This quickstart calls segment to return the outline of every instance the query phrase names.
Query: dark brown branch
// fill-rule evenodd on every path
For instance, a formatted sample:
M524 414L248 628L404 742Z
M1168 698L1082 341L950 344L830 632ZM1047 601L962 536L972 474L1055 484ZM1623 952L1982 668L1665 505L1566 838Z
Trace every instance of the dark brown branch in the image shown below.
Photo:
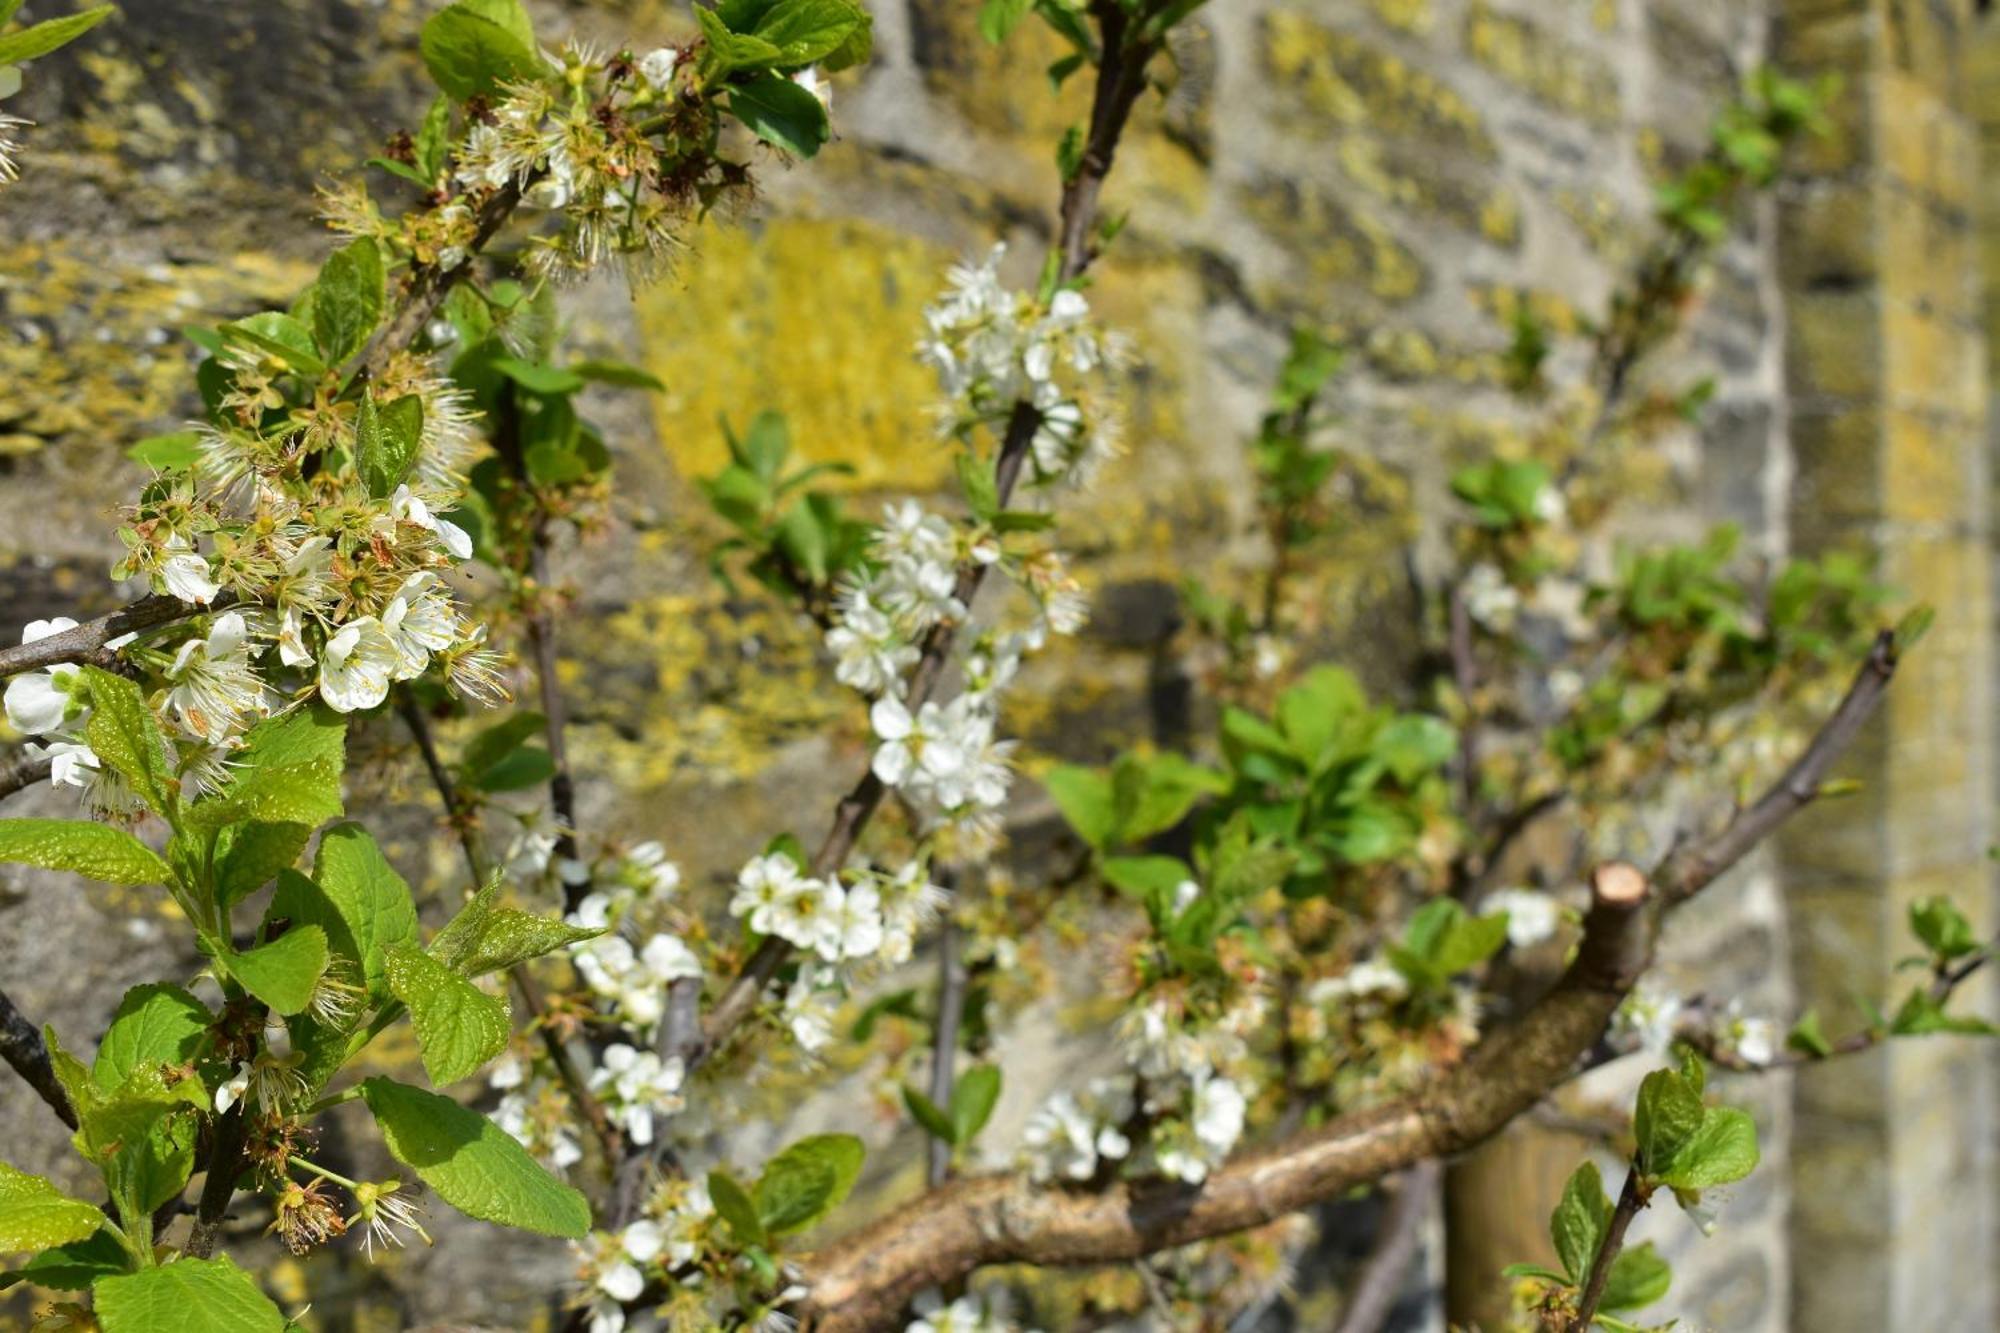
M551 806L557 826L557 840L553 850L559 868L580 862L573 773L568 762L566 739L567 714L560 683L555 615L546 603L553 586L549 563L546 515L535 524L530 556L537 601L529 622L530 637L535 651L540 704L544 720L545 742L554 768L549 781ZM591 889L587 878L574 883L566 873L560 876L566 911L574 911Z
M1335 1333L1379 1333L1392 1312L1412 1265L1419 1253L1423 1223L1433 1208L1442 1178L1442 1165L1434 1160L1413 1165L1401 1178L1376 1244L1367 1259L1348 1298Z
M1629 1168L1608 1226L1583 1287L1577 1312L1568 1324L1568 1333L1588 1333L1607 1284L1615 1260L1623 1248L1625 1236L1632 1221L1649 1202L1649 1193L1642 1184L1637 1168Z
M0 758L0 799L13 794L48 778L51 771L51 760L47 757L32 757L23 746Z
M244 1103L239 1102L214 1121L211 1146L203 1186L195 1212L195 1217L184 1252L191 1257L205 1259L212 1255L245 1163L246 1124Z
M76 1129L78 1122L68 1097L54 1072L48 1051L41 1033L23 1016L4 992L0 992L0 1055L70 1129Z
M1098 1193L1041 1187L1015 1176L977 1176L946 1185L801 1262L808 1289L808 1323L815 1333L856 1333L881 1326L923 1288L947 1282L988 1264L1078 1265L1129 1260L1168 1248L1256 1227L1407 1167L1466 1149L1485 1139L1535 1102L1594 1042L1650 959L1654 929L1644 877L1627 865L1602 870L1576 960L1558 984L1517 1025L1494 1034L1460 1065L1417 1094L1340 1117L1327 1125L1233 1159L1197 1190L1158 1182L1116 1183Z

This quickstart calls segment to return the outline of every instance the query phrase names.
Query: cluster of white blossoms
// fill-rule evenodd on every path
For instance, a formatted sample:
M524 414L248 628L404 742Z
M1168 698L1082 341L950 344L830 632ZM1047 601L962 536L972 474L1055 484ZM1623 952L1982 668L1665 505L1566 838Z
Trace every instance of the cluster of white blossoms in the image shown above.
M741 869L729 911L759 934L784 939L809 957L783 998L781 1018L797 1045L808 1053L819 1051L830 1039L834 1002L853 968L874 962L901 963L911 956L917 934L935 920L949 896L930 880L925 862L912 859L890 874L859 863L829 880L807 876L793 858L780 850L753 858Z
M80 678L73 664L57 664L45 670L19 674L8 682L4 695L4 711L10 725L25 736L37 738L26 746L30 758L50 760L52 784L85 789L94 805L109 812L124 812L133 804L113 770L106 770L83 735L90 712L77 687ZM76 628L78 623L68 617L31 621L22 632L21 643L33 643Z
M623 1025L636 1029L643 1035L655 1029L665 1014L668 988L675 980L700 978L704 972L698 958L682 939L670 933L656 933L637 949L621 935L606 934L572 947L572 962L589 989L602 1001L601 1010Z
M1563 918L1563 906L1552 895L1523 887L1498 889L1486 895L1477 909L1482 917L1504 913L1507 918L1507 934L1510 945L1517 949L1530 948L1553 937Z
M949 1302L934 1293L927 1293L915 1302L916 1319L906 1325L904 1333L1038 1333L1038 1330L1025 1330L996 1307L974 1296L964 1296Z
M662 1058L656 1051L639 1049L624 1043L613 1043L603 1050L599 1067L588 1077L588 1086L611 1119L633 1144L644 1146L653 1141L657 1118L673 1115L686 1107L683 1089L686 1068L679 1057Z
M1123 1161L1131 1154L1133 1145L1125 1130L1137 1108L1137 1080L1132 1074L1119 1074L1090 1080L1080 1091L1065 1088L1051 1095L1029 1118L1023 1130L1022 1143L1026 1166L1032 1178L1041 1183L1057 1180L1086 1181L1096 1176L1102 1163Z
M647 1214L617 1233L598 1233L572 1247L578 1259L579 1277L589 1291L585 1326L593 1333L618 1333L626 1327L626 1307L638 1300L652 1278L665 1278L677 1269L693 1262L707 1245L707 1233L715 1213L707 1188L697 1179L665 1181L648 1201Z
M563 1171L581 1160L584 1151L574 1131L575 1111L565 1090L553 1081L538 1076L535 1062L510 1048L490 1067L488 1085L503 1094L489 1118L553 1170Z
M1065 288L1038 300L1004 286L998 275L1006 247L997 244L983 263L953 266L945 295L925 311L927 331L918 348L919 360L935 371L946 402L940 418L948 434L963 435L981 423L999 432L1021 402L1035 409L1038 424L1026 458L1031 477L1036 483L1087 483L1101 465L1118 452L1117 415L1103 407L1087 379L1122 357L1120 342L1092 323L1088 303L1080 292Z

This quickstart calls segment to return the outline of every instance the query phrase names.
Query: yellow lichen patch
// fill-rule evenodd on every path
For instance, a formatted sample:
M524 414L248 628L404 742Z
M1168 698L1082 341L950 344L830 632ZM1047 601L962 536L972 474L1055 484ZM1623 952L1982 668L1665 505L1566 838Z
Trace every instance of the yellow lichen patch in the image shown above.
M1265 61L1272 74L1294 94L1302 110L1313 118L1345 126L1367 126L1386 133L1419 136L1432 146L1468 150L1491 161L1497 153L1480 114L1469 102L1440 81L1392 53L1325 26L1296 11L1277 10L1264 19Z
M1558 336L1574 336L1582 331L1583 320L1575 306L1559 293L1544 289L1526 289L1496 284L1469 284L1468 295L1474 305L1491 315L1502 328L1511 329L1524 305L1530 316L1550 334Z
M0 343L0 454L29 452L49 443L89 448L126 444L136 435L168 423L193 401L194 350L178 336L181 326L285 303L312 275L311 267L246 253L219 264L122 264L87 245L20 242L0 250L0 310L9 330Z
M1418 35L1428 34L1435 27L1435 14L1430 0L1369 0L1370 6L1380 20L1392 28Z
M1268 178L1243 191L1243 205L1256 222L1298 256L1314 285L1303 289L1293 275L1282 290L1269 292L1269 299L1282 307L1323 309L1332 303L1328 287L1359 285L1384 302L1397 303L1416 297L1423 289L1426 271L1420 259L1380 219L1358 210L1350 212L1327 192L1301 183Z
M866 222L782 218L754 228L706 228L695 243L701 261L638 294L644 364L668 386L654 408L661 439L685 478L717 472L728 456L718 419L727 416L740 430L759 410L776 409L788 417L797 454L805 460L847 460L857 469L845 485L928 490L949 475L950 454L939 445L925 407L935 394L932 377L913 360L923 306L931 299L952 256L925 242Z
M1494 12L1483 0L1477 0L1465 17L1465 42L1473 57L1503 78L1553 106L1604 124L1614 122L1620 114L1618 82L1610 69L1591 53L1563 42L1524 20Z
M1049 96L1045 70L1072 49L1045 24L1030 15L1005 42L995 47L978 33L979 4L913 5L910 10L915 51L932 90L959 110L973 127L1033 145L1052 144L1064 129L1085 119L1090 103L1090 72L1087 68L1068 79L1059 95Z

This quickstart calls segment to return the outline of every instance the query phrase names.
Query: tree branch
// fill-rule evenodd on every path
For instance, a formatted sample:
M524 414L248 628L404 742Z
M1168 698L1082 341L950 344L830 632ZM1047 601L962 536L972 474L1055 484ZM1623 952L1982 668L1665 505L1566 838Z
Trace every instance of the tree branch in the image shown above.
M25 747L20 747L0 759L0 799L10 795L49 778L52 760L45 756L39 758L29 755Z
M0 991L0 1057L4 1059L70 1129L76 1129L78 1122L69 1099L55 1073L42 1034L19 1011L4 991Z
M947 912L937 934L938 972L936 1007L928 1095L934 1106L949 1112L954 1087L955 1059L967 985L967 972L960 955L960 936L957 924ZM934 1189L943 1184L950 1174L953 1145L933 1136L930 1140L926 1182ZM950 888L949 875L945 875L943 887Z
M0 678L61 664L111 666L116 654L104 645L127 634L154 628L230 604L235 599L224 593L206 607L167 596L147 596L113 612L33 642L0 649Z
M1017 1176L973 1176L932 1192L800 1263L809 1292L805 1313L813 1333L854 1333L883 1326L917 1293L993 1263L1072 1265L1120 1261L1261 1225L1419 1162L1464 1150L1488 1137L1537 1100L1590 1047L1649 960L1654 932L1645 878L1629 865L1601 869L1577 959L1558 984L1517 1025L1494 1034L1462 1063L1421 1093L1342 1116L1326 1126L1238 1157L1194 1189L1161 1182L1118 1183L1094 1193L1039 1187Z

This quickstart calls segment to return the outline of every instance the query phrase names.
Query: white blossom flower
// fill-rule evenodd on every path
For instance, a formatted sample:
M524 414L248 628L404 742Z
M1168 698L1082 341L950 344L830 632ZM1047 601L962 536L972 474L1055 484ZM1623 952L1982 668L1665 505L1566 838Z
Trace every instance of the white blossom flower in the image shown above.
M795 862L784 853L772 853L753 858L739 872L737 886L729 907L732 916L746 919L751 929L762 935L775 934L774 923L778 904L791 893L802 877Z
M1664 1054L1674 1037L1683 1006L1682 999L1649 976L1643 978L1615 1012L1612 1030L1648 1053L1656 1056Z
M670 88L680 60L679 52L672 48L663 47L651 51L638 61L638 72L655 90L666 91Z
M914 717L902 701L891 696L877 700L870 710L871 724L881 742L871 764L876 777L890 787L901 787L919 772L933 780L958 774L966 759L951 737L943 710L934 702L926 701Z
M369 710L384 702L401 663L397 650L378 619L371 616L351 620L328 639L321 653L319 676L319 694L333 710L344 713Z
M601 1066L590 1075L589 1086L606 1104L606 1110L634 1144L645 1146L653 1141L656 1114L674 1114L686 1105L680 1092L686 1073L680 1058L664 1060L654 1051L641 1051L626 1043L614 1043L604 1050Z
M1120 1128L1136 1110L1135 1086L1129 1074L1092 1080L1079 1095L1066 1089L1053 1094L1027 1121L1022 1138L1030 1173L1039 1183L1056 1179L1089 1180L1097 1171L1101 1160L1120 1161L1131 1154L1131 1142Z
M836 659L835 677L839 682L872 697L890 690L920 657L920 651L885 612L874 604L866 586L857 585L842 593L834 608L834 622L826 635L827 647Z
M1480 905L1479 912L1483 917L1505 912L1507 919L1507 934L1510 944L1517 949L1529 948L1552 937L1560 924L1562 916L1561 906L1552 895L1525 888L1505 888L1488 894Z
M269 711L265 686L250 663L246 621L242 615L231 610L215 618L207 637L183 642L167 675L173 682L166 702L190 734L212 745L221 745L242 729L246 717Z
M89 787L102 773L101 760L87 743L63 740L56 740L45 746L30 742L26 748L31 758L47 758L51 764L50 781L55 786Z
M220 587L211 576L207 560L196 552L186 538L176 534L168 539L165 549L169 554L159 568L159 576L167 593L185 602L207 605L217 596Z
M668 859L663 844L655 839L633 846L625 855L625 863L628 869L639 878L648 893L663 896L673 893L681 884L681 873L677 865Z
M841 956L841 917L845 891L838 883L806 878L794 880L788 890L780 896L769 914L771 933L787 940L799 948L817 952L832 962Z
M816 64L796 71L789 76L794 83L808 91L830 112L832 96L831 84L820 71Z
M1486 561L1475 565L1467 574L1459 590L1467 612L1475 621L1495 632L1503 633L1511 629L1519 612L1521 596L1497 566Z
M428 665L431 655L447 648L458 638L458 618L433 574L421 571L411 574L382 613L379 622L397 657L395 679L406 680L420 675Z
M390 511L392 517L435 533L446 550L460 560L469 559L474 551L471 538L463 529L450 521L434 515L423 499L414 494L406 483L398 486L391 498Z

